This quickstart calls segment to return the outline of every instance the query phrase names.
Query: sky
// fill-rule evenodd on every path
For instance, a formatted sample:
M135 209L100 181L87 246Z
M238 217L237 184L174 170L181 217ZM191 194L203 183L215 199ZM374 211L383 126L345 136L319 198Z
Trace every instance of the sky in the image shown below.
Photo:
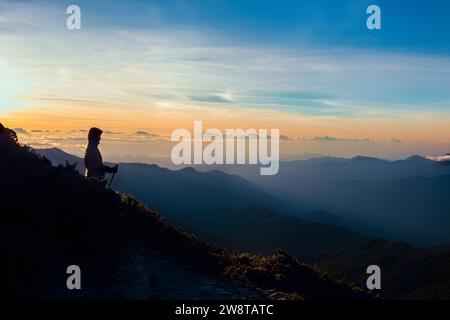
M193 120L202 120L206 128L279 128L283 137L281 150L285 157L299 157L305 154L352 156L361 154L389 158L405 157L412 154L436 156L450 151L450 29L447 24L450 1L385 1L341 0L291 1L211 0L119 1L115 0L77 1L0 1L0 119L6 126L19 129L22 140L34 146L56 146L78 154L82 152L86 130L96 125L109 132L105 137L105 153L111 157L121 158L133 155L164 157L170 149L168 138L173 130L182 127L192 130ZM67 30L65 9L73 3L81 7L81 30ZM382 30L367 30L367 6L376 4L381 8Z

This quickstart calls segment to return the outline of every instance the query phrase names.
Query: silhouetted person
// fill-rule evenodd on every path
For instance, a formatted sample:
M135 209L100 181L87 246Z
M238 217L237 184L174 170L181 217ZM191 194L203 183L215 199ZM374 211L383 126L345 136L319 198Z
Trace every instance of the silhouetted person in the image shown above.
M103 132L100 128L90 128L88 135L88 144L86 148L84 160L86 171L86 177L91 178L102 180L104 179L105 173L117 173L118 169L117 164L115 167L111 167L104 165L100 151L98 145L100 144L101 136Z

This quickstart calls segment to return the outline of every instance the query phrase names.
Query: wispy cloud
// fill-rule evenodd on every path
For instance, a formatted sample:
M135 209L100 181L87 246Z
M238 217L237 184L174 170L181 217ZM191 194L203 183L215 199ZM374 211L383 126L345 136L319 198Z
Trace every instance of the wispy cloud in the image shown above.
M318 136L308 139L312 141L325 142L373 142L372 140L368 138L364 138L360 139L356 138L348 139L350 138L341 138L326 136ZM304 138L303 138L302 141L309 140Z
M450 81L450 57L445 57L338 48L290 47L276 47L265 44L230 43L219 34L192 29L154 28L139 30L94 27L78 32L71 32L63 28L55 28L57 17L61 18L61 8L39 8L23 3L9 10L15 18L7 23L14 36L3 40L0 59L7 61L9 66L26 74L28 82L32 83L32 89L17 93L35 103L58 104L66 102L101 106L128 106L132 108L156 108L161 105L203 108L220 104L235 104L242 108L268 108L315 116L365 117L369 116L390 117L421 113L426 106L426 112L449 113L447 85ZM33 13L39 16L41 23L48 25L35 29L27 28L30 24L34 27Z
M207 117L220 120L226 115L228 123L236 124L236 119L245 125L286 128L290 129L283 136L294 137L307 130L310 137L337 137L358 143L361 136L374 140L381 135L385 140L395 136L402 140L416 139L420 132L411 138L411 127L419 122L428 135L425 140L444 141L450 115L450 57L445 55L431 55L400 51L373 50L347 46L317 46L302 39L300 34L295 44L260 41L243 41L238 37L233 39L217 30L211 30L190 25L166 24L157 7L151 8L156 20L154 24L139 28L130 21L108 25L88 11L86 15L93 23L88 23L78 32L66 31L64 6L53 2L5 1L0 0L0 42L0 115L16 112L41 114L42 118L72 122L75 129L100 120L115 122L111 129L120 132L115 138L140 143L134 133L138 130L153 132L153 128L142 119L162 119L178 124L175 120ZM19 123L14 125L30 129L27 125ZM79 139L85 138L82 131Z
M196 96L191 96L190 98L192 101L206 103L214 104L217 103L221 104L226 103L232 103L234 102L230 96L225 94L216 94L216 95Z

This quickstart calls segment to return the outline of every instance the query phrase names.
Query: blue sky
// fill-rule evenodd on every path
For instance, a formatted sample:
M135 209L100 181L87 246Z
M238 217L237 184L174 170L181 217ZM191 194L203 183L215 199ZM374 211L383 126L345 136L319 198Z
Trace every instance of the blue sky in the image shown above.
M84 114L94 114L101 118L103 110L122 118L124 109L139 119L157 114L172 119L183 119L196 115L233 121L238 118L252 121L282 118L290 136L296 130L301 134L355 138L445 141L450 126L450 29L447 25L450 1L362 0L271 1L231 0L149 0L15 1L0 0L0 68L0 82L9 86L0 86L0 114L32 110L43 118L51 114L66 119L81 119ZM65 28L66 6L77 3L82 9L82 30L73 32ZM382 30L371 31L366 28L366 8L371 4L380 5L382 13ZM426 138L410 131L421 120L423 125L417 126L430 133ZM351 124L353 119L360 119L358 126Z
M63 11L69 4L77 4L82 7L86 28L97 26L110 26L128 28L179 27L195 28L216 31L230 37L230 41L248 41L290 46L302 45L306 40L309 44L329 46L344 46L445 54L450 53L450 29L448 25L448 15L450 11L450 2L446 0L389 0L339 0L285 0L281 1L263 0L98 0L59 1L38 0L24 0L16 2L50 6ZM381 31L369 32L365 29L366 9L371 3L381 6L383 27ZM16 1L3 0L2 3L12 3Z
M387 53L414 55L444 56L448 57L450 52L450 28L447 24L450 2L445 0L421 1L416 0L410 1L405 0L387 1L345 0L341 1L329 0L287 0L283 1L229 0L159 0L155 1L141 0L127 1L126 7L121 0L105 0L89 1L76 1L83 9L85 27L137 29L184 29L214 34L208 38L210 44L237 46L243 45L258 48L279 48L296 51L306 48L329 51L336 57L359 52L366 53L375 52L374 59L379 52L382 60ZM429 90L411 90L409 86L393 93L385 92L383 97L376 93L379 102L424 102L439 103L449 97L446 91L439 88ZM365 26L367 17L366 8L371 4L378 4L382 10L382 31L369 31ZM370 99L370 92L364 92L365 98Z
M121 0L79 1L75 2L88 9L85 13L93 24L113 25L138 28L160 26L164 25L214 30L228 36L234 40L268 43L289 46L302 45L306 39L309 44L329 46L346 46L444 54L450 53L450 29L448 25L448 15L450 11L450 2L445 0L402 0L388 1L344 0L340 1L330 0L287 0L281 1L257 0L197 0L171 1L163 0L155 1L135 0L128 1L125 9ZM367 16L365 12L367 7L372 4L381 6L383 29L376 32L368 32L365 26ZM158 19L152 19L152 12L157 11Z

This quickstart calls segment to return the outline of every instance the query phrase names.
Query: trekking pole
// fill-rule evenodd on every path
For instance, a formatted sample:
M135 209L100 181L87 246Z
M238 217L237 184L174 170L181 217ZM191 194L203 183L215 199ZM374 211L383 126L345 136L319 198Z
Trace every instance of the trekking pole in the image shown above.
M108 185L108 189L110 189L115 175L117 171L113 173L109 183Z
M111 185L113 181L115 174L116 173L113 173L109 183L108 185L108 189L112 188L111 187Z

